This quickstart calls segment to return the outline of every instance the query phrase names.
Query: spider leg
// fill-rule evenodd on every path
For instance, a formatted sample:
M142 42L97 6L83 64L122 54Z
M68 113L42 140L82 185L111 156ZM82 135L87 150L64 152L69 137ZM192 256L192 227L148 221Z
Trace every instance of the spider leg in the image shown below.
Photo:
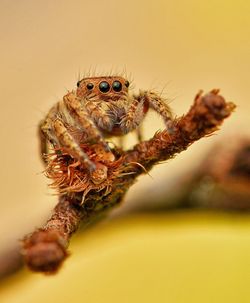
M59 111L60 103L52 108L47 116L39 125L40 147L42 160L46 165L48 161L46 156L49 152L49 146L51 145L54 147L60 146L64 148L68 151L70 155L76 158L85 163L89 170L89 171L93 171L95 169L95 165L89 159L87 155L80 147L78 143L70 133L67 128L62 121L63 121L63 113Z
M142 99L148 104L149 108L153 109L156 112L162 117L167 127L168 127L170 121L173 120L172 112L169 106L166 102L166 100L154 92L152 91L140 91L138 98Z
M46 118L39 123L38 128L38 134L40 141L40 154L41 158L45 165L47 164L48 160L47 161L47 156L49 152L49 149L51 145L55 147L58 142L53 134L51 122L53 117L55 116L56 108L57 107L53 107L50 111Z
M124 134L125 134L135 129L137 130L138 141L142 141L141 133L139 127L147 112L150 107L152 109L162 116L162 117L168 130L171 131L171 127L173 118L172 117L172 113L170 108L162 97L151 91L140 91L138 95L133 95L133 100L127 112L127 114L122 117L121 121L120 126Z
M95 164L89 159L87 154L81 149L79 145L72 136L67 129L64 124L60 119L57 119L52 122L53 130L54 128L54 133L60 145L70 152L70 154L74 157L85 163L85 164L91 173L95 170Z
M138 142L142 142L143 140L142 129L141 124L136 130L136 134Z
M71 92L64 96L63 101L67 108L69 112L76 120L83 130L87 137L88 141L92 142L92 141L96 143L97 142L102 144L106 152L110 152L110 149L107 142L105 141L103 136L95 124L87 111L84 106L81 99L78 98L75 94Z
M144 103L145 100L141 98L134 97L134 98L126 114L122 118L120 123L120 127L123 133L126 134L133 130L137 129L144 118L147 111L147 108L145 108Z
M46 156L48 154L49 148L49 144L47 139L46 136L42 130L43 122L43 121L39 124L38 133L40 145L40 154L41 158L45 165L47 163Z

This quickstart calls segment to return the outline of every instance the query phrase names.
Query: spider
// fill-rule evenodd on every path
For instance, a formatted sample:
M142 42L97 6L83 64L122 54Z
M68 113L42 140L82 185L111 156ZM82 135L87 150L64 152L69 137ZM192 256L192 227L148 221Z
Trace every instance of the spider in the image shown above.
M50 110L48 114L45 118L39 125L39 129L41 144L41 154L42 158L46 163L46 154L48 153L50 145L56 149L63 148L71 156L85 165L91 175L96 171L96 164L94 164L80 145L84 143L91 144L100 144L105 152L112 154L108 144L105 139L116 135L120 137L136 129L139 141L141 141L140 125L149 109L152 109L161 115L166 125L172 118L172 114L170 109L163 98L153 91L140 90L138 94L131 94L129 88L130 84L128 80L120 76L101 76L99 77L88 77L78 81L76 90L67 93L62 100L55 104Z

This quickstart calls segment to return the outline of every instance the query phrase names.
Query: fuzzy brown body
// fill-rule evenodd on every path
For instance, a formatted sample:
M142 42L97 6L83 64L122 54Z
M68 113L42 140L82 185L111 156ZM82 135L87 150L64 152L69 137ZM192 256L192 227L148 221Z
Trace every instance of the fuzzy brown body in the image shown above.
M108 144L105 139L114 136L122 136L134 130L139 132L140 126L149 108L151 108L162 116L166 124L171 118L171 112L169 107L163 98L152 91L139 91L139 94L131 94L129 90L129 83L125 78L118 76L110 76L108 77L91 77L83 79L77 83L77 89L70 92L63 97L49 112L45 119L40 123L41 153L43 158L48 153L49 145L51 145L56 149L62 149L69 153L70 155L86 165L90 172L95 171L96 165L92 162L84 151L80 146L82 144L94 144L99 143L103 146L104 151L111 154Z

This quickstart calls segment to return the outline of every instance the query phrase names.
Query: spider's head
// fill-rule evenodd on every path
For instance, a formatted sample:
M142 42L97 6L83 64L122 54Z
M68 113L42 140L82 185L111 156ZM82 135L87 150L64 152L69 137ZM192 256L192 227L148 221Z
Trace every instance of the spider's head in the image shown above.
M77 96L81 98L85 98L93 100L100 100L108 102L109 101L116 101L123 98L127 98L128 92L129 82L122 77L118 76L106 76L102 77L93 77L85 78L77 82Z

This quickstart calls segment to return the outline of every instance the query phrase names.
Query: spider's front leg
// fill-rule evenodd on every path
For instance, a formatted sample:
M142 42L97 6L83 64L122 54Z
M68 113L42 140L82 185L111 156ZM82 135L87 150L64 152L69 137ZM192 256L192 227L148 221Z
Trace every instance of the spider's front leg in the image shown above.
M71 92L64 96L63 101L67 108L70 113L76 121L77 124L81 127L87 138L87 141L91 143L101 143L101 144L104 148L106 152L110 152L110 149L107 142L105 141L103 136L97 127L87 111L84 106L84 104L85 100L82 100L76 96L74 92Z
M163 119L166 126L168 127L169 123L169 122L173 120L173 117L171 109L167 103L167 101L159 95L156 93L152 91L140 91L138 96L136 97L137 99L145 101L143 102L149 105L147 106L159 114Z
M69 132L62 119L56 113L53 108L47 117L40 123L39 127L39 131L41 143L41 156L46 165L48 163L46 155L48 154L49 150L49 143L54 147L60 146L64 148L68 151L70 155L78 159L82 162L84 162L90 172L95 171L95 164L90 161L87 155L80 147L78 143Z
M140 91L138 95L134 95L133 100L126 115L122 119L121 124L121 128L124 133L127 133L135 129L139 131L139 127L147 112L149 108L153 109L155 111L160 115L161 115L164 121L167 128L169 128L170 124L172 120L172 113L170 107L166 103L164 99L154 92L150 91Z
M64 148L71 156L77 159L84 164L89 171L93 182L99 184L107 177L107 167L100 163L93 163L82 149L77 139L72 132L72 128L76 128L84 133L86 139L90 144L95 143L100 143L100 149L102 145L104 154L106 152L105 158L111 161L115 158L110 151L108 146L99 130L94 123L78 97L73 93L69 93L53 108L52 108L48 115L40 125L40 134L42 155L48 153L48 147L49 143L55 147L60 146ZM43 157L44 161L47 158Z
M87 140L90 144L95 143L100 143L100 148L102 149L101 153L105 155L105 159L109 161L114 161L114 156L109 147L102 134L95 124L91 117L87 111L84 106L84 102L87 101L79 98L72 92L71 92L64 96L63 101L67 108L70 114L74 119L76 124L78 124L86 136ZM88 158L84 152L83 154L83 160L88 166L91 174L91 178L94 183L98 184L104 181L107 177L107 167L100 163L94 164L94 167L92 162ZM89 162L92 164L90 167Z

